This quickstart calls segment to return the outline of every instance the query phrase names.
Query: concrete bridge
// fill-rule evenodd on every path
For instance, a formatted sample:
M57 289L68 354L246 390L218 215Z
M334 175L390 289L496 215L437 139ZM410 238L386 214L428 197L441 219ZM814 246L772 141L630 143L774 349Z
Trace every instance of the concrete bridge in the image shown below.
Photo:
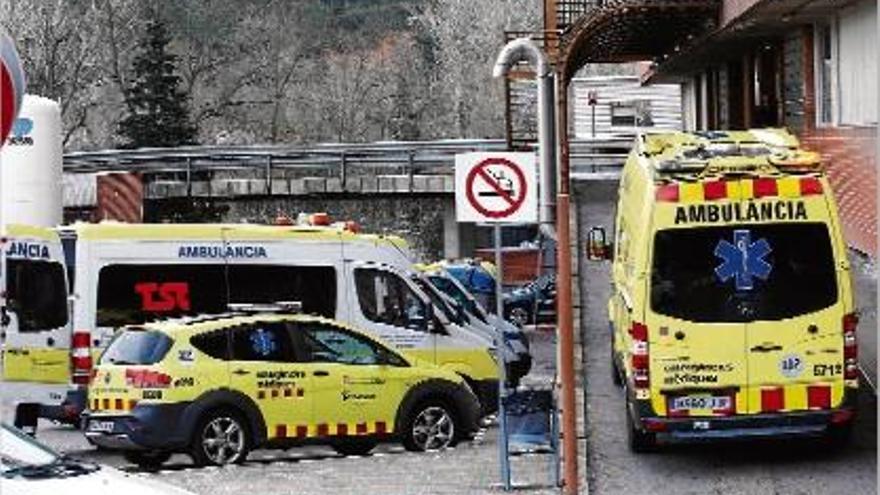
M357 220L366 230L396 232L412 240L416 249L434 258L468 256L489 242L478 226L456 224L454 213L454 168L455 154L478 151L506 151L505 140L445 140L425 142L387 142L360 144L324 144L309 146L203 146L166 149L113 150L68 153L64 156L66 220L150 222L247 221L267 224L280 215L295 215L299 212L327 211L333 218ZM630 146L632 137L574 141L572 160L576 178L601 177L615 178ZM507 241L512 244L534 237L533 227L513 228Z

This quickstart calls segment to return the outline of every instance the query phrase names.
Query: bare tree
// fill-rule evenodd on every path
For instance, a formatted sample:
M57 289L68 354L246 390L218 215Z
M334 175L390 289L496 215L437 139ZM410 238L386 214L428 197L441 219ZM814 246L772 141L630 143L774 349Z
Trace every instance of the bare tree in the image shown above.
M503 97L500 83L492 79L491 72L495 57L504 43L503 34L505 30L535 30L539 28L541 2L537 0L434 0L414 13L418 24L433 41L436 77L445 100L439 125L460 137L476 137L499 136L503 133Z

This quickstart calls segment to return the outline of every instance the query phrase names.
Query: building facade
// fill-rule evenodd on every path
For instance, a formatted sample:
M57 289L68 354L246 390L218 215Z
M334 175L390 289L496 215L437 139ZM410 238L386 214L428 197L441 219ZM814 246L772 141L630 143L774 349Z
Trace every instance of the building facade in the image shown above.
M875 257L877 253L877 165L878 63L877 4L876 0L792 2L785 0L722 0L716 28L697 40L683 40L667 54L657 58L642 79L648 83L677 81L682 84L683 120L685 129L696 130L783 126L798 134L804 146L821 153L839 203L847 240L853 248Z

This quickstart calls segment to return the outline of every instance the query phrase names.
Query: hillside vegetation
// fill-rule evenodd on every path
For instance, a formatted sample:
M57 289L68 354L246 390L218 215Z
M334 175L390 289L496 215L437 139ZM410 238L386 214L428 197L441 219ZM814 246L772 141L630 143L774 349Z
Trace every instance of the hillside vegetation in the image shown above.
M136 56L143 52L147 26L152 22L163 23L170 39L166 49L175 57L173 71L200 144L293 143L327 141L499 137L503 134L502 83L491 78L492 63L503 43L503 30L538 29L541 23L539 0L0 0L0 24L14 37L26 66L29 92L61 101L67 150L104 148L120 146L119 123L131 112L130 89L137 78L132 65Z

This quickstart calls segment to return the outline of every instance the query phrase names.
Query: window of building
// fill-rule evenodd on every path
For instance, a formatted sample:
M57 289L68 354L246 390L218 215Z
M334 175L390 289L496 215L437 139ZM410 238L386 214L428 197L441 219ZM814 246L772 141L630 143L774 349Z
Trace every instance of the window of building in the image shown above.
M877 121L878 40L877 3L873 0L867 1L863 1L841 10L838 17L837 32L837 54L838 59L837 92L839 99L839 122L843 125L876 125Z
M815 51L816 65L815 69L816 85L816 112L818 124L834 124L834 73L834 37L831 23L817 25L815 32Z
M654 125L651 107L651 102L648 100L630 100L626 101L618 101L610 103L611 122L611 127L649 127Z

